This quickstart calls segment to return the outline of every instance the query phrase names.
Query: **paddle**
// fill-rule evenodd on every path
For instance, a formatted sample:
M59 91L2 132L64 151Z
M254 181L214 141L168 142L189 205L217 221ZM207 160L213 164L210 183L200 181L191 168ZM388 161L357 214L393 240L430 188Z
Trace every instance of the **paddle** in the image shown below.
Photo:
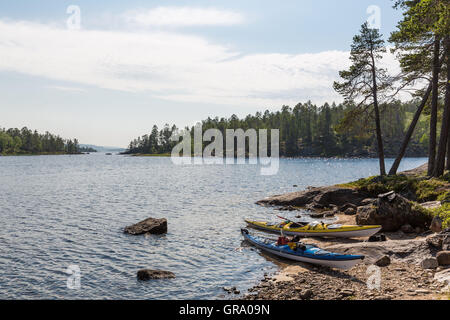
M293 222L293 221L284 217L277 215L278 218L291 222Z

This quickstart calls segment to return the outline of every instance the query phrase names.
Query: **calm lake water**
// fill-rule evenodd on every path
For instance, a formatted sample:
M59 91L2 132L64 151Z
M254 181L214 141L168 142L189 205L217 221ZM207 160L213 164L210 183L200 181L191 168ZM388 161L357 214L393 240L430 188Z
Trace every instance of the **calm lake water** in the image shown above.
M222 286L236 286L243 292L262 278L264 273L277 270L275 264L249 248L241 246L240 230L244 217L276 220L274 209L258 207L254 202L269 195L299 190L309 186L329 185L378 174L378 161L369 159L334 160L318 159L281 159L279 174L272 176L261 176L256 165L200 166L176 166L167 158L148 158L96 155L72 156L0 157L0 299L205 299L226 298ZM131 236L123 234L123 227L149 217L167 217L169 232L163 236ZM172 280L142 282L136 281L136 271L141 268L152 268L173 271L178 278ZM81 288L68 289L66 269L71 265L77 265L81 271ZM425 163L426 159L410 158L403 161L401 169L410 169ZM393 160L387 160L388 168Z

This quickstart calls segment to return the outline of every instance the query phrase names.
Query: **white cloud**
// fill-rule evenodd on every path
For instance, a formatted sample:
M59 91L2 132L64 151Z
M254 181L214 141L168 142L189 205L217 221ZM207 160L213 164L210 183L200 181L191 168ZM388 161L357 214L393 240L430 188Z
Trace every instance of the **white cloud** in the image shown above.
M73 87L67 86L46 86L46 88L51 89L57 90L59 91L76 92L85 92L86 90L82 88Z
M73 31L37 23L5 21L0 20L0 71L12 71L71 83L132 92L147 92L156 97L171 100L254 107L259 109L311 100L316 103L321 103L342 100L332 89L333 81L338 79L338 71L349 66L348 52L338 51L330 51L312 54L261 54L243 55L224 46L210 43L202 37L163 32L134 33L111 31L78 30ZM387 63L395 67L396 61L387 59Z
M175 27L198 26L226 26L240 24L244 22L244 18L242 14L233 11L210 8L175 7L159 7L149 10L138 10L130 11L125 14L125 20L130 23L145 26L164 26Z

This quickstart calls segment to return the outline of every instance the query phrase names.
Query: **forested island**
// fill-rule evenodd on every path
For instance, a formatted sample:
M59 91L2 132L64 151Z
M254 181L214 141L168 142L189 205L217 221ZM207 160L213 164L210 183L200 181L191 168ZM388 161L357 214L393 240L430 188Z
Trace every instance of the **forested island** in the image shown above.
M82 151L79 146L78 139L64 139L57 135L52 134L48 132L41 134L36 130L31 130L26 127L21 129L15 128L6 129L4 128L0 128L0 155L28 155L51 154L80 154Z
M208 118L202 121L203 132L213 127L219 129L225 138L225 130L242 128L244 131L250 128L259 129L280 129L280 155L284 157L377 157L377 148L372 121L365 120L352 122L348 121L348 115L357 108L354 104L326 104L318 106L309 101L305 103L299 103L293 108L286 106L275 112L266 111L247 116L241 119L234 115L229 118ZM381 123L384 135L385 154L392 157L396 155L401 145L403 137L413 116L419 102L415 100L407 102L395 101L381 105ZM136 139L129 144L126 154L169 154L175 143L169 140L172 133L177 127L166 124L161 130L155 125L150 133ZM427 156L428 149L430 112L428 108L421 116L410 142L406 155L413 157ZM191 132L192 138L194 128L188 128Z

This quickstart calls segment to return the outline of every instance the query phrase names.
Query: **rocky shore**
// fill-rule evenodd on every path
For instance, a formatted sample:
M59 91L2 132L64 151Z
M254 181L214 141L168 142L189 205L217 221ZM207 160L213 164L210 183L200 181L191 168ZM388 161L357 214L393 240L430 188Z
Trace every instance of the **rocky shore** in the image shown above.
M249 300L271 299L318 300L329 299L333 300L352 299L364 300L417 299L450 299L450 229L442 230L446 224L445 216L448 212L441 210L450 188L446 180L435 181L424 177L425 166L402 173L396 177L374 177L343 185L327 187L309 188L303 191L269 197L256 203L265 206L273 206L277 209L290 211L309 210L312 217L317 218L335 216L340 224L381 224L386 241L375 241L381 239L354 239L308 238L301 241L335 252L366 255L364 262L349 270L343 271L277 259L281 270L275 275L267 276L257 285L240 297ZM443 212L444 220L435 212Z
M402 231L390 233L385 233L387 240L380 242L369 242L365 239L349 239L345 240L319 238L304 239L303 242L313 244L332 251L345 253L362 254L366 256L364 263L360 264L349 270L344 271L283 260L279 260L280 271L274 275L266 275L262 282L251 289L240 298L247 300L284 300L288 299L301 300L336 300L355 299L359 300L424 299L450 299L450 265L439 265L436 256L439 252L450 252L441 250L450 242L450 230L437 234L406 234ZM378 272L379 287L375 286ZM349 217L343 217L347 222Z

